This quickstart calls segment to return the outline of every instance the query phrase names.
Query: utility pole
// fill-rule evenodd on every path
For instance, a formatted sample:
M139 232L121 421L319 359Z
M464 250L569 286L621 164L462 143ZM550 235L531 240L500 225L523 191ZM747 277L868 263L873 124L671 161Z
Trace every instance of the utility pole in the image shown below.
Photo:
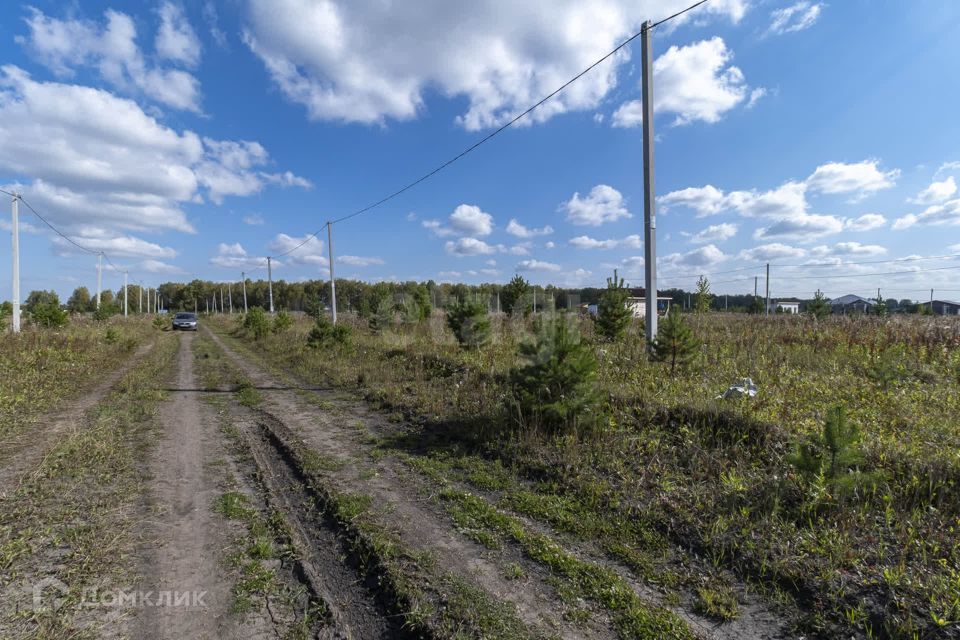
M658 333L657 298L656 231L654 160L654 109L652 64L653 58L651 35L652 22L647 20L641 28L641 39L643 131L644 225L645 291L646 289L645 314L646 337L648 344L652 344Z
M268 255L267 259L268 275L268 284L269 306L269 311L272 315L274 312L274 308L272 290L272 259Z
M332 242L332 224L328 220L327 224L328 236L328 249L329 269L331 300L331 316L333 325L337 323L337 313L336 292L335 281L334 264Z
M220 290L220 312L221 314L225 311L224 310L223 289L221 285Z
M535 315L537 308L537 302L536 289L534 286L533 293L533 312Z
M205 298L206 308L206 312L208 316L210 312L210 309L209 298Z
M19 333L21 328L20 307L20 288L19 265L19 235L18 206L19 196L15 194L12 196L11 207L12 255L12 303L13 307L12 324L12 329L13 333Z
M139 298L138 307L138 313L141 314L143 313L143 288L142 284L139 284L138 287Z
M242 272L242 285L243 293L244 311L245 315L247 312L247 299L245 283L245 272Z
M232 316L233 311L232 302L232 283L228 283L228 296L229 312Z
M196 315L197 311L197 301L195 297L194 296L193 302L194 300L194 312Z
M102 260L103 252L98 252L97 279L96 307L99 310L101 299L102 275Z
M128 317L128 273L126 270L124 273L124 317Z
M931 316L933 313L933 304L934 290L935 289L931 288L930 293L930 308Z
M498 290L497 295L497 313L500 314L501 312L500 292Z
M766 265L766 309L765 311L767 315L769 315L770 309L770 265L768 262Z

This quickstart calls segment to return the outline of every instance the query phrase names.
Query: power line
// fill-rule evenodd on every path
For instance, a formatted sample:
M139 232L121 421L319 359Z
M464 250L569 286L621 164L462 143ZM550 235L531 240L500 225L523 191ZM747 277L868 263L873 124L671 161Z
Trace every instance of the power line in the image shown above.
M642 35L644 27L619 44L613 49L534 104L526 109L504 124L451 158L411 182L382 198L351 213L330 221L330 224L338 224L368 212L395 198L437 174L483 145L528 115L598 66L609 59ZM710 0L701 0L680 11L652 24L649 28L654 28L678 17L704 4ZM323 230L319 229L307 235L303 241L288 250L278 253L274 257L281 257L300 249Z

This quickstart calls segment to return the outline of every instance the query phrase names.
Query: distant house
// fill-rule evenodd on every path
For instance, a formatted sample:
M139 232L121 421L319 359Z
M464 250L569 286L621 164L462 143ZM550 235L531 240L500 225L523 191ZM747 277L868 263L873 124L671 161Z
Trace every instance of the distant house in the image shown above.
M830 302L832 313L840 315L870 313L875 306L875 302L853 294L848 294L832 300Z
M770 302L770 312L774 313L778 312L788 314L800 314L800 301L796 299L783 299Z
M634 318L643 318L646 314L646 293L644 288L630 288L630 295L626 302L626 306L632 311ZM672 297L657 296L657 307L658 315L666 315L669 311Z
M960 302L956 302L943 300L934 300L927 304L931 306L932 310L935 315L960 315Z

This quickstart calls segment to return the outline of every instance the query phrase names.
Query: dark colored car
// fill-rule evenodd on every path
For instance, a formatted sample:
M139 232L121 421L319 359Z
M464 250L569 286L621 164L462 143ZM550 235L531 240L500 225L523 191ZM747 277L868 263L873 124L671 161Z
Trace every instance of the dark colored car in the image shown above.
M198 331L198 319L196 314L186 312L176 313L173 318L172 323L172 330L183 330Z

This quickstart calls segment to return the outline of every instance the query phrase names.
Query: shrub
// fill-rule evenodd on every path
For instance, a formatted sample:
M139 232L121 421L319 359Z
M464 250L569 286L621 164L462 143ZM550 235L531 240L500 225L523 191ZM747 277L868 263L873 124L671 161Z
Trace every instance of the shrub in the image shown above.
M508 284L503 287L500 294L500 298L503 310L509 314L522 313L527 313L527 305L526 296L529 289L529 284L521 275L515 275Z
M98 322L103 322L107 320L118 312L118 310L113 304L107 303L103 303L93 312L93 319ZM163 324L163 319L158 317Z
M697 314L704 314L710 311L713 296L710 291L710 285L708 279L702 275L698 278L697 285L697 292L695 295L695 304L694 309Z
M152 324L156 329L160 330L164 330L167 326L167 324L163 317L159 315L154 317Z
M658 328L658 332L656 338L651 346L651 357L657 362L669 362L671 376L675 371L677 365L684 365L691 361L698 351L700 344L693 334L689 326L684 322L680 313L673 307L670 312Z
M349 325L341 324L334 325L328 318L322 316L317 318L315 323L308 335L307 342L308 347L315 349L323 347L338 346L349 346L352 332Z
M395 317L395 309L393 304L388 297L383 297L376 302L368 320L368 324L371 330L375 333L381 333L394 325Z
M812 317L818 320L823 319L830 315L831 311L830 307L824 294L819 290L817 290L812 301L807 305L806 312Z
M244 330L253 336L256 340L260 340L266 337L270 330L270 321L266 312L259 307L250 308L244 319L243 324Z
M478 348L484 345L490 340L491 326L486 306L479 302L466 302L458 302L448 306L446 310L447 325L454 334L461 347L469 347Z
M829 484L842 489L856 487L870 477L860 472L859 466L863 461L863 455L859 447L860 435L857 426L848 422L842 406L836 406L828 412L821 433L809 437L798 445L794 454L789 457L789 461L799 472L810 480L823 479Z
M519 365L510 371L511 387L522 416L530 424L543 427L549 432L569 431L575 428L580 417L594 404L597 394L594 383L598 363L589 347L582 343L574 326L565 318L556 316L538 321L538 332L533 340L521 343L518 349Z
M109 327L104 335L104 341L108 344L113 344L117 343L119 339L119 335L114 327Z
M617 341L624 335L632 317L632 311L625 305L629 296L629 291L624 286L623 278L618 279L616 269L612 278L607 278L607 289L603 292L598 305L598 313L595 319L595 327L598 334L608 341Z
M284 310L279 311L274 319L272 327L272 331L277 334L285 332L293 325L293 321L289 314Z
M68 312L62 309L58 302L43 302L32 305L30 315L32 322L40 326L48 328L61 328L67 324L68 316Z

